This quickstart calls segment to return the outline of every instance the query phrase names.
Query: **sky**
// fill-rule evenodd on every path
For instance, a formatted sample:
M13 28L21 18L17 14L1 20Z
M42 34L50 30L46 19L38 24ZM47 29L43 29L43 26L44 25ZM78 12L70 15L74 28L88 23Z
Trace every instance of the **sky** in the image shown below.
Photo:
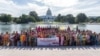
M88 16L100 16L100 0L0 0L0 14L3 13L10 14L14 17L18 17L22 15L23 14L27 14L31 11L36 11L39 16L41 16L45 15L48 8L50 8L52 12L53 15L56 16L59 14L65 15L69 14L73 14L75 16L80 13L84 13Z

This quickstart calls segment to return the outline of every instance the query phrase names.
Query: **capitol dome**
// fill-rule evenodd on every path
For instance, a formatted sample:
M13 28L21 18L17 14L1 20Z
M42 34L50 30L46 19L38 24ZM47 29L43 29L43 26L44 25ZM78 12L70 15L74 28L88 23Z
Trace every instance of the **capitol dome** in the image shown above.
M53 22L54 21L56 17L54 16L52 16L52 13L49 7L47 11L46 10L46 15L44 16L39 17L45 22Z
M50 8L48 8L46 15L51 16L52 16L52 14Z

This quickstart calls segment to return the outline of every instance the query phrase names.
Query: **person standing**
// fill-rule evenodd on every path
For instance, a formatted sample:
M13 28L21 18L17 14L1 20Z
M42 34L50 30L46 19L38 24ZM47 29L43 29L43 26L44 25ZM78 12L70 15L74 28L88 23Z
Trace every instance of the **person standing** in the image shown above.
M89 33L86 32L86 45L90 45L90 37Z
M9 45L14 46L14 38L15 34L13 33L11 34L10 35L10 39L9 37L10 43L11 44Z
M0 36L0 47L3 43L2 41L3 39L3 33L1 33Z
M98 44L99 46L100 44L100 32L97 37L99 38L97 38Z
M26 37L25 33L22 33L20 37L21 46L25 46Z
M82 36L83 38L83 45L86 45L86 34L84 32Z
M92 33L90 36L90 44L92 45L96 45L96 36L97 38L96 33Z
M20 34L16 31L15 35L16 39L16 45L19 46L21 45L20 38Z
M59 37L59 45L62 46L64 45L64 35L61 34Z
M5 35L4 33L3 40L3 45L5 46L9 46L9 33L7 31Z
M29 36L28 43L29 41L29 46L32 46L32 40L31 42L32 36L31 31L29 32Z

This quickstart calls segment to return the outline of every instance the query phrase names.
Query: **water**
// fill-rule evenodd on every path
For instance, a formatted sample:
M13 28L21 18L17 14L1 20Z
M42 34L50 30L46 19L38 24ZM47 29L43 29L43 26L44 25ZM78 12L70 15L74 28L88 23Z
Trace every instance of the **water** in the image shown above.
M22 30L26 30L30 28L31 26L31 28L35 28L37 26L46 27L44 26L51 25L49 24L13 24L9 25L0 25L0 34L2 32L3 33L9 31L7 32L13 33L11 32L16 31L20 32ZM84 29L88 30L92 30L94 32L100 33L100 25L78 25L79 29L84 30ZM58 26L62 28L60 29L65 29L66 27L66 30L68 26L72 28L70 29L75 29L77 25L73 24L73 25L62 24L58 25L60 24L51 24L52 26L54 27L58 27Z
M0 34L2 32L3 33L8 32L13 33L11 32L16 31L20 32L22 30L26 30L30 28L30 27L34 28L35 26L34 25L22 24L13 24L9 25L0 25Z

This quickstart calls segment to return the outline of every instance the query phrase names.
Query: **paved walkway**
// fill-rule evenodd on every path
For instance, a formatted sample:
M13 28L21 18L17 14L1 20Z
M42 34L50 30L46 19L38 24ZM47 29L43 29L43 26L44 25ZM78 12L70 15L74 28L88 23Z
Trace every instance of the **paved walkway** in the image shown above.
M100 46L96 47L94 46L90 47L88 46L84 47L78 46L76 47L32 47L34 48L28 47L0 47L0 56L100 56Z

